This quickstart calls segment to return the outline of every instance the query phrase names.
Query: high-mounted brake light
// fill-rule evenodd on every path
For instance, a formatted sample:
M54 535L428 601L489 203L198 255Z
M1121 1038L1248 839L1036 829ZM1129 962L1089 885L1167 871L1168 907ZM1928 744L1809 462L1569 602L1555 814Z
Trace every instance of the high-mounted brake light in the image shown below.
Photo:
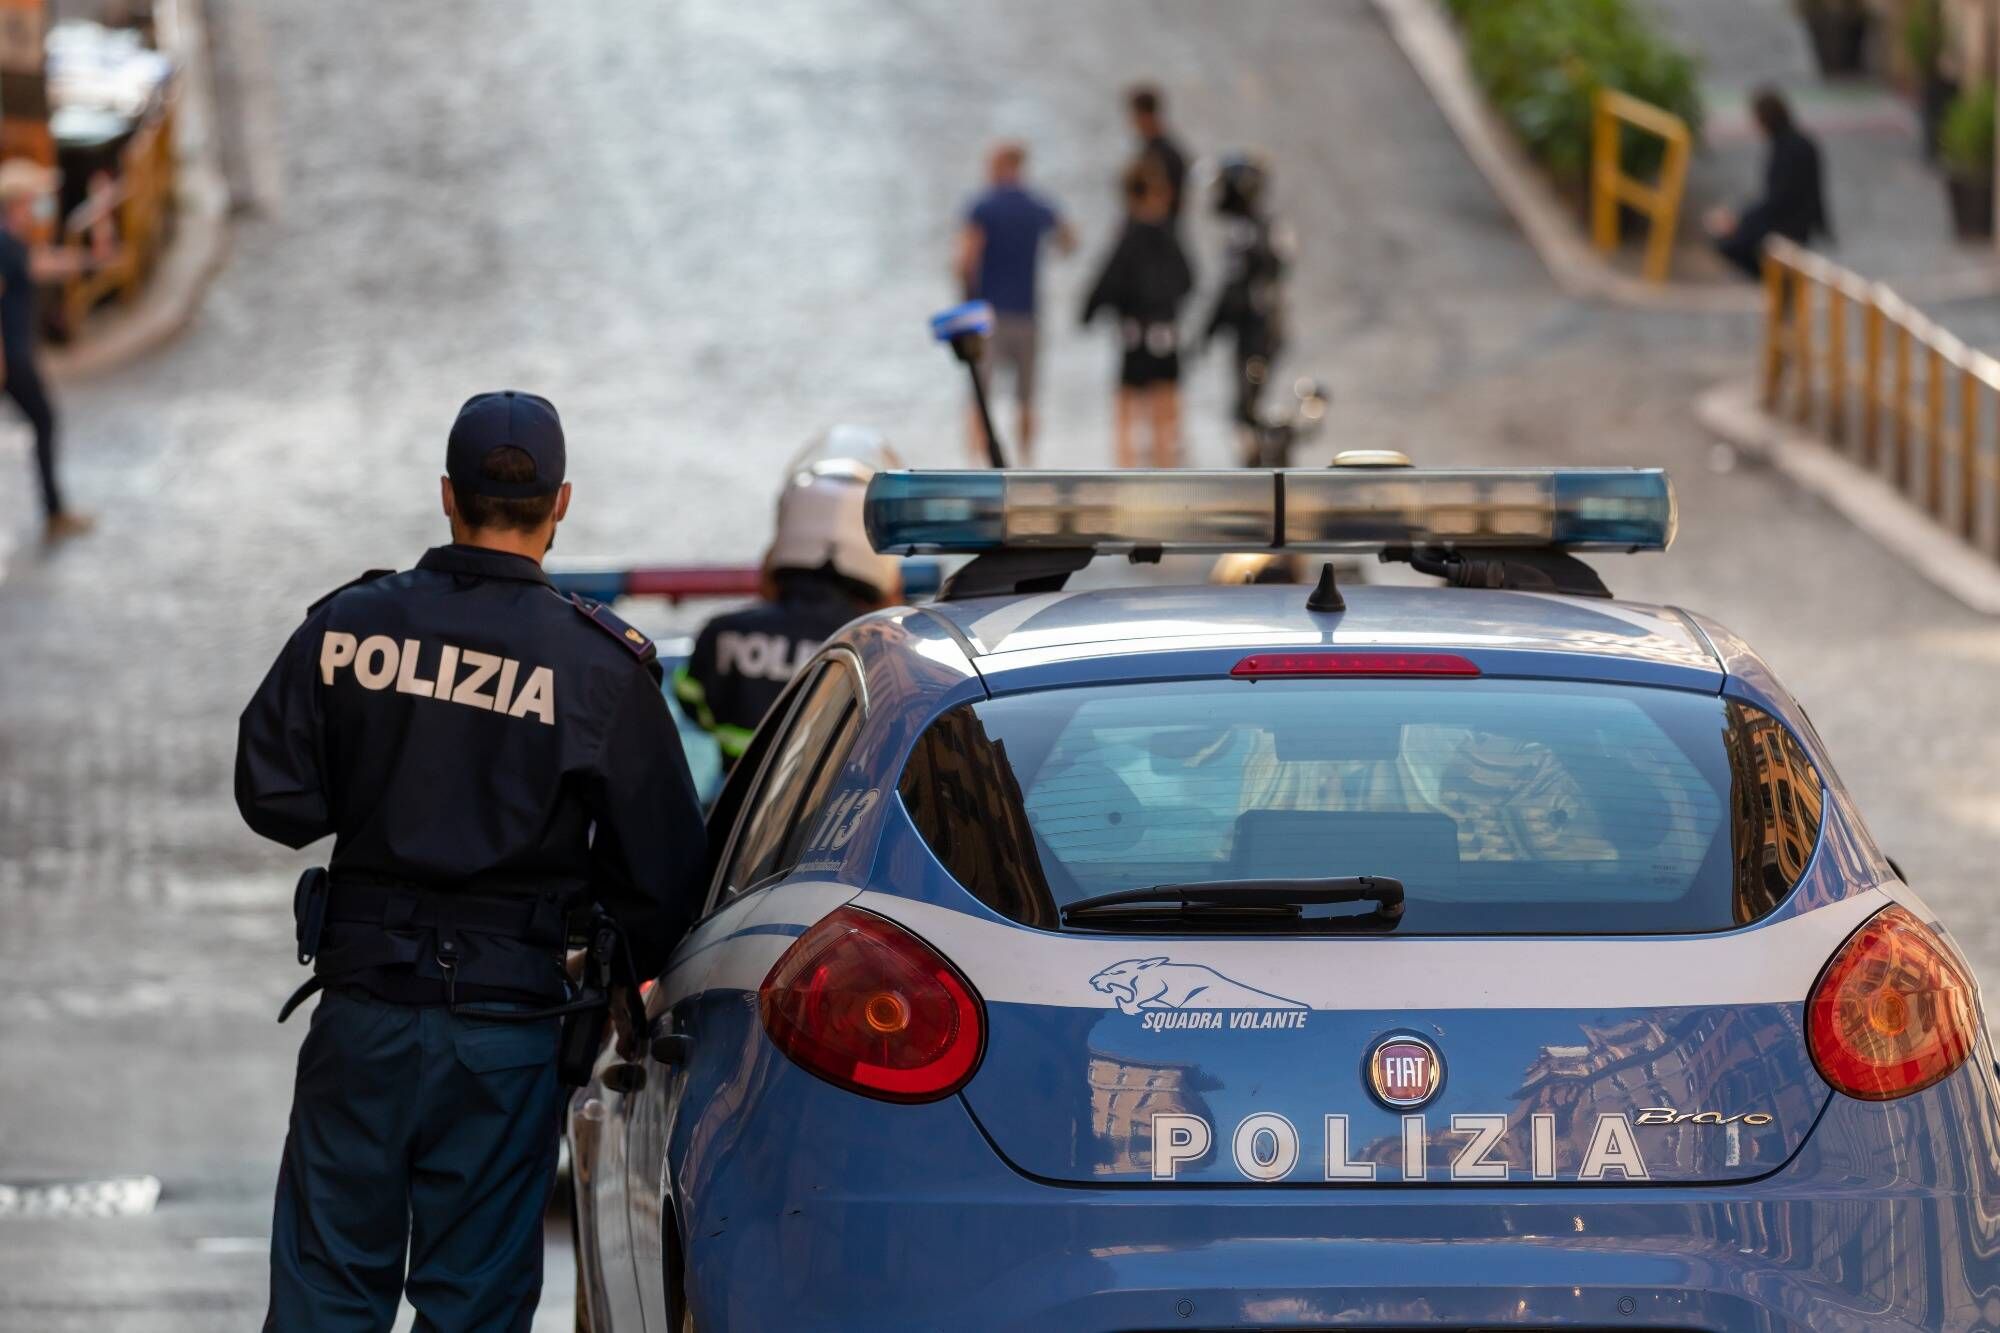
M1660 469L1493 469L1337 468L1318 470L1055 472L1001 471L879 471L869 483L864 513L872 544L883 552L977 552L1007 548L1132 549L1226 552L1271 549L1314 551L1367 550L1391 546L1549 547L1617 550L1664 549L1672 542L1677 520L1672 485Z
M1233 678L1330 677L1479 677L1479 666L1460 655L1432 653L1364 652L1312 652L1308 653L1267 653L1245 657L1231 669Z
M1977 1018L1972 980L1939 938L1901 906L1889 906L1868 921L1844 943L1817 980L1807 1004L1807 1036L1812 1057L1823 1078L1838 1091L1863 1100L1890 1100L1928 1088L1958 1069L1976 1042Z
M844 906L818 922L786 950L760 987L760 1012L767 1034L788 1057L822 1079L867 1096L899 1102L930 1102L954 1094L976 1070L983 1044L984 1014L978 995L952 965L928 945L885 918Z

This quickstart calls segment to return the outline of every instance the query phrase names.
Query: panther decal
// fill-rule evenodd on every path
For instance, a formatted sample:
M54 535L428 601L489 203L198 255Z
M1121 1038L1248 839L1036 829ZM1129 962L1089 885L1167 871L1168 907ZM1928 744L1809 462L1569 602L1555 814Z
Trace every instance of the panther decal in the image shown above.
M1123 960L1101 970L1090 979L1093 989L1112 998L1120 1012L1134 1016L1146 1011L1168 1010L1307 1009L1307 1005L1229 979L1206 965L1174 963L1165 956Z

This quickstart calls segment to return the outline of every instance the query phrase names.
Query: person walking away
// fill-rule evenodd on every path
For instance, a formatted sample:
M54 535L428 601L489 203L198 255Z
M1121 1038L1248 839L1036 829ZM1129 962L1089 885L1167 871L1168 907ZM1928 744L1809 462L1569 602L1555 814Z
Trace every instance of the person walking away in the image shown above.
M34 256L32 243L57 195L58 173L26 158L0 161L0 373L4 373L4 391L33 428L46 540L53 542L89 531L92 519L65 506L57 475L57 427L53 404L36 362L37 324L35 284L42 264Z
M799 670L816 654L822 641L860 615L898 603L901 597L900 561L873 551L862 522L862 504L874 457L891 456L880 436L859 427L835 427L821 452L837 447L848 456L820 457L789 475L778 503L775 536L765 559L768 595L751 605L716 617L701 629L687 662L674 676L675 695L692 718L715 736L726 767L732 767L748 746L760 721Z
M1752 279L1761 277L1762 245L1768 236L1779 235L1804 246L1821 237L1832 240L1832 228L1825 199L1821 153L1816 143L1798 127L1786 99L1773 88L1759 89L1752 97L1752 115L1768 141L1763 195L1739 214L1723 206L1709 212L1706 227L1720 255Z
M1213 207L1227 230L1226 274L1201 335L1204 345L1225 331L1232 338L1235 387L1232 415L1244 443L1246 466L1259 464L1260 399L1285 342L1285 322L1282 281L1291 256L1291 238L1270 216L1267 205L1269 174L1261 161L1246 154L1231 154L1220 163L1213 188Z
M997 365L1011 373L1017 405L1016 436L1021 464L1032 464L1036 431L1035 395L1038 354L1037 295L1040 253L1045 238L1064 256L1075 250L1075 235L1054 204L1022 184L1028 151L1020 142L1008 141L993 147L988 159L988 188L970 204L960 234L955 268L967 298L985 300L994 308L994 323L978 373L988 377ZM969 450L976 461L986 460L984 423L975 407L970 414Z
M1122 354L1115 410L1114 454L1118 467L1137 466L1133 435L1141 417L1151 430L1150 466L1163 468L1177 465L1179 417L1178 381L1180 368L1178 324L1181 308L1194 285L1192 268L1171 223L1168 184L1149 164L1140 161L1129 168L1122 179L1128 214L1124 229L1091 289L1081 319L1086 326L1103 310L1117 317Z
M235 801L252 830L294 849L332 834L329 869L308 871L295 898L300 954L316 971L286 1009L323 987L300 1051L290 1123L276 1190L266 1329L286 1333L388 1332L406 1294L422 1330L528 1330L541 1288L544 1212L554 1177L564 1093L557 1076L559 1021L540 1012L572 995L563 967L567 917L593 904L614 916L624 938L612 996L621 1052L631 1059L640 1037L622 1018L637 980L656 975L698 907L705 831L650 639L595 602L556 593L540 565L571 502L562 424L547 399L510 390L469 399L450 431L441 503L453 537L403 572L374 571L314 602L242 713L236 757Z
M1166 184L1168 191L1167 210L1169 224L1178 229L1181 219L1188 165L1187 155L1165 124L1164 94L1153 84L1141 84L1130 89L1127 95L1128 112L1133 129L1139 140L1138 160L1155 171Z

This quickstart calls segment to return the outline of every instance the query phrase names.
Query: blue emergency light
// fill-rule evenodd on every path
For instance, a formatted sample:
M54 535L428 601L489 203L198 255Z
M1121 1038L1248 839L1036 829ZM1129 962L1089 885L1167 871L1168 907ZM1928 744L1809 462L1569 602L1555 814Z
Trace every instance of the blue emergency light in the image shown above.
M948 343L957 338L971 335L984 336L990 334L994 323L994 310L987 301L973 300L951 307L932 316L930 321L933 335L937 341Z
M1568 550L1665 550L1676 535L1677 515L1672 485L1664 469L1588 468L1429 469L1348 467L1319 470L884 471L870 479L863 514L874 548L885 553L951 553L1033 548L1234 552L1274 549L1313 552L1376 550L1391 546L1557 548Z

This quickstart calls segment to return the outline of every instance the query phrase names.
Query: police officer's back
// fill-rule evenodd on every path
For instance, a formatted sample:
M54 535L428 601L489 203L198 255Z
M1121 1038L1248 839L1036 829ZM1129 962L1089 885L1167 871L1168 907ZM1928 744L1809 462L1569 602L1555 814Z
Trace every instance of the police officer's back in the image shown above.
M324 892L302 892L302 915L325 925L307 941L325 989L303 1048L273 1227L270 1329L388 1329L408 1265L408 1294L429 1328L527 1328L540 1286L541 1216L551 1182L562 1093L555 1074L557 1019L505 1022L469 1011L519 1013L562 1003L571 993L561 962L567 918L593 900L614 915L627 941L622 983L656 973L690 917L704 843L698 810L649 639L594 604L557 595L538 565L569 500L561 426L545 399L498 393L469 401L451 433L444 501L455 539L403 572L368 576L315 603L243 714L237 763L236 800L252 829L294 847L334 835Z
M862 500L873 467L854 457L836 457L804 462L790 474L779 499L775 537L765 561L768 595L751 605L716 617L701 629L687 663L675 676L675 693L690 714L716 737L726 762L732 764L747 746L759 722L795 674L827 638L856 617L894 602L901 590L899 562L873 551L861 522ZM872 433L836 427L846 444L860 452L858 435L877 440L872 451L887 452Z

